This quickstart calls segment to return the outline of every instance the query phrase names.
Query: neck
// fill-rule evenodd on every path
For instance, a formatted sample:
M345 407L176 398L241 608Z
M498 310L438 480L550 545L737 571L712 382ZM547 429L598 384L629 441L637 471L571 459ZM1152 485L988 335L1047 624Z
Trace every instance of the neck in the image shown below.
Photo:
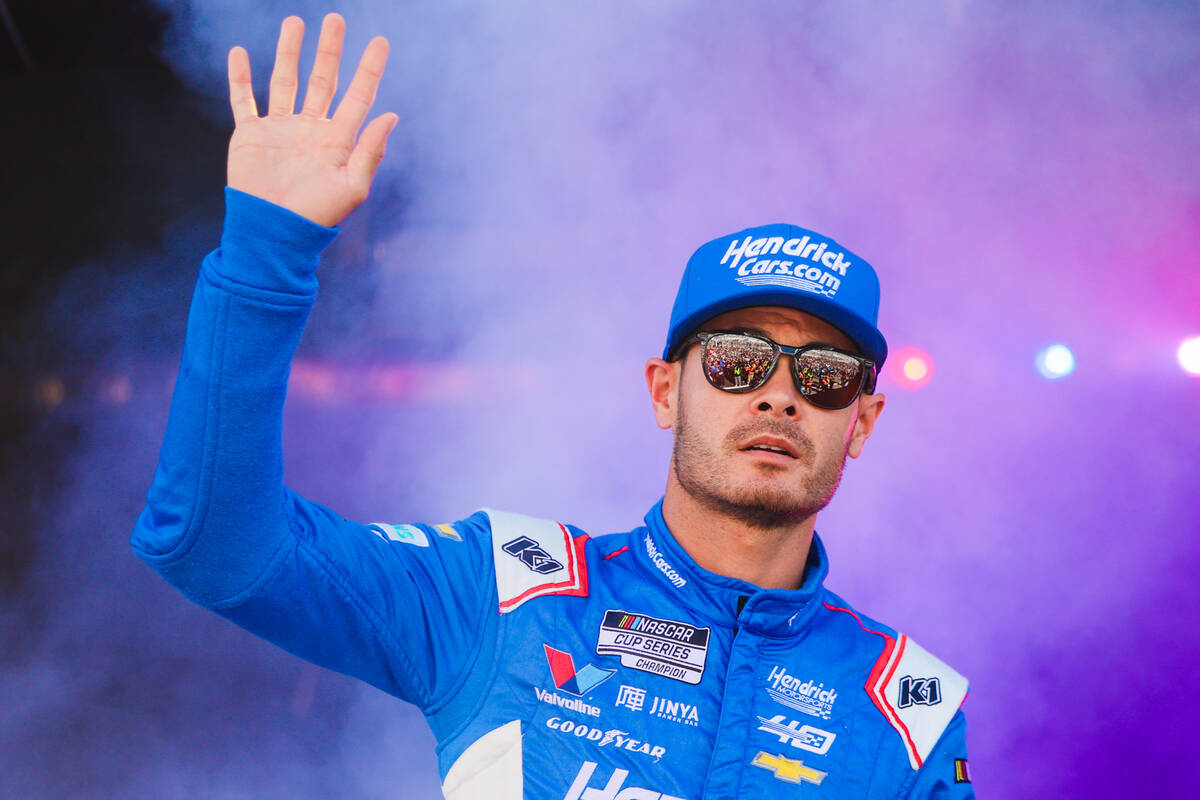
M697 502L677 481L672 470L662 504L664 519L673 536L698 565L716 574L743 580L763 588L797 589L802 584L815 525L816 514L795 522L769 528L757 527Z

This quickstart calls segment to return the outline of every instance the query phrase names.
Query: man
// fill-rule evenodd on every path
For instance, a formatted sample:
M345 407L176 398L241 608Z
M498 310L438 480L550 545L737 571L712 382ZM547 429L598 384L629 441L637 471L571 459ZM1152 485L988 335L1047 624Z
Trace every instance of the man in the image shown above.
M220 248L204 261L190 316L185 351L159 466L132 540L137 553L192 599L309 660L358 677L422 708L438 740L443 789L448 798L600 800L760 797L971 797L965 758L964 679L904 636L856 612L822 585L828 564L813 524L838 484L846 456L858 457L885 404L873 385L887 345L877 330L878 282L869 264L820 234L775 224L719 238L700 248L688 263L671 318L663 358L651 358L644 371L657 423L674 431L675 445L663 499L632 532L593 538L573 526L486 509L454 524L355 524L283 487L280 421L289 364L316 292L316 261L342 219L365 198L396 115L385 114L363 127L386 61L386 40L372 40L340 105L328 119L345 26L340 16L325 19L302 111L294 113L302 22L294 17L283 22L265 118L255 108L246 52L235 47L228 62L235 126L229 153L226 225Z

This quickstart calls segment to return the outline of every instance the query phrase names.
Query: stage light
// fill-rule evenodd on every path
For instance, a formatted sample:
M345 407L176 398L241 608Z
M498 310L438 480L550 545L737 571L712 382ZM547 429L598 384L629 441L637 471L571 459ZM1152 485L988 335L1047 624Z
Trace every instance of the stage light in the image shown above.
M1196 376L1200 376L1200 336L1196 336L1188 339L1181 343L1177 352L1177 358L1179 363L1183 370L1189 374Z
M65 385L62 379L55 377L49 377L38 381L34 388L34 398L36 403L47 410L54 410L65 400Z
M1040 375L1049 380L1061 379L1069 375L1074 371L1076 363L1072 351L1066 346L1062 344L1052 344L1039 351L1035 359L1035 365Z
M899 350L890 357L888 364L891 377L901 388L912 391L920 389L927 385L932 378L934 371L934 363L932 358L927 352L915 347L907 347Z
M103 400L113 405L126 405L133 396L133 387L131 379L124 375L115 375L108 378L101 383L100 394Z

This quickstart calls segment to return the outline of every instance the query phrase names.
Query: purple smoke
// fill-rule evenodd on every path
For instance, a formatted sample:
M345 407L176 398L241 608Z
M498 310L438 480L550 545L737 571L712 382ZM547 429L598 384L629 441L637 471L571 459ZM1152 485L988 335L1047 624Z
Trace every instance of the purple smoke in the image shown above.
M392 39L392 64L377 107L402 115L376 194L348 225L322 270L323 294L299 359L285 430L290 485L352 518L445 521L487 504L571 521L595 532L629 529L663 490L670 437L654 427L640 378L643 359L659 351L683 261L698 243L749 225L786 220L827 233L875 263L884 285L881 325L893 347L920 345L937 361L929 387L909 393L883 378L890 406L818 527L832 554L831 586L967 674L972 770L981 797L1182 796L1198 748L1191 713L1200 701L1186 670L1200 661L1197 521L1200 385L1173 364L1177 342L1200 331L1200 11L1192 4L939 2L927 4L759 2L708 6L662 1L613 4L461 3L343 3L353 56L376 33ZM124 541L151 475L192 277L217 230L182 221L157 252L113 255L146 261L134 278L105 278L102 264L59 292L61 318L83 319L79 339L132 326L137 334L106 349L93 377L126 376L132 399L71 410L85 430L33 581L49 612L3 665L0 765L17 794L88 796L350 797L437 796L431 737L416 712L375 691L305 665L189 605L129 556ZM250 47L258 85L265 85L278 18L300 12L313 33L328 5L195 1L175 14L165 51L190 85L212 97L213 118L225 120L223 54L235 42ZM1033 372L1033 353L1053 340L1070 343L1080 363L1074 376L1048 383Z

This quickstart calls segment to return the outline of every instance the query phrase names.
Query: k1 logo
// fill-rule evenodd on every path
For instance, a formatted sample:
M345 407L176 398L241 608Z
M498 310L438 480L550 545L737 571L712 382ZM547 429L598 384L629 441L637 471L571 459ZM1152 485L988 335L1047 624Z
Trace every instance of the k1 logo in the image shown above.
M935 706L941 702L941 692L939 678L914 678L910 676L902 676L899 683L899 696L897 707L902 709L916 704Z
M539 574L549 574L563 569L563 565L552 557L541 547L539 543L527 536L521 536L502 545L502 549L507 553L516 557L531 570Z

